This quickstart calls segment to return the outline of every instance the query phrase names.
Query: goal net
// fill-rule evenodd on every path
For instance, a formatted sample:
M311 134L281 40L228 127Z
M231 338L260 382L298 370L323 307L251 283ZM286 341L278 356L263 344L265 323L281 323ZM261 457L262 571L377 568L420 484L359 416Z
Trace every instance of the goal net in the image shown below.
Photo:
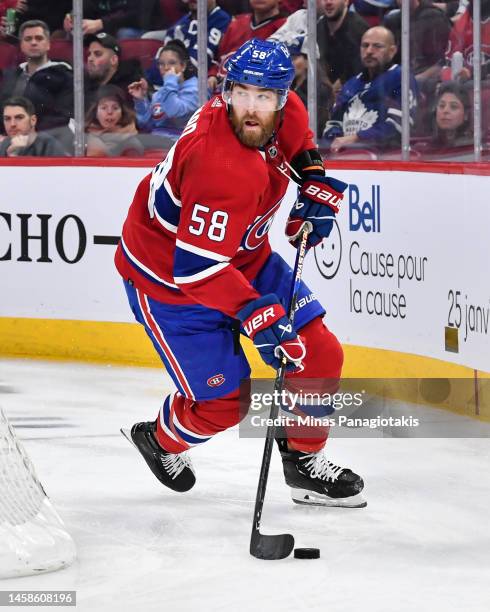
M46 495L43 488L36 475L33 465L0 406L0 578L6 578L56 570L68 565L74 560L76 555L74 542L67 532L61 519Z

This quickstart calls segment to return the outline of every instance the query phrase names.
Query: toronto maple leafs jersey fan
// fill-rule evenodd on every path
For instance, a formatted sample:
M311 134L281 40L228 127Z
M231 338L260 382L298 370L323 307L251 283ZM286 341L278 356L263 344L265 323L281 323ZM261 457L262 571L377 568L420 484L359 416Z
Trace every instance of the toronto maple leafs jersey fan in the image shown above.
M332 111L331 119L327 122L323 136L329 146L336 137L356 134L361 144L372 145L379 147L398 146L401 139L401 123L402 119L401 102L401 68L398 64L394 64L386 70L371 80L366 70L347 81L341 90ZM413 126L417 102L418 91L415 79L411 76L410 87L410 125Z

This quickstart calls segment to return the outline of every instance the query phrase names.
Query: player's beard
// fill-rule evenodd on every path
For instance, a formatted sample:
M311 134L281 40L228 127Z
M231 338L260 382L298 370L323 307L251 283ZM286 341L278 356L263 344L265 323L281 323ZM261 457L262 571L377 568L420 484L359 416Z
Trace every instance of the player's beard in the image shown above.
M276 120L277 112L273 112L268 120L260 119L256 116L248 114L239 119L236 116L232 106L230 118L233 128L240 141L247 147L256 148L263 146L269 141L274 131ZM258 123L260 130L253 133L247 132L244 128L245 122L251 120Z

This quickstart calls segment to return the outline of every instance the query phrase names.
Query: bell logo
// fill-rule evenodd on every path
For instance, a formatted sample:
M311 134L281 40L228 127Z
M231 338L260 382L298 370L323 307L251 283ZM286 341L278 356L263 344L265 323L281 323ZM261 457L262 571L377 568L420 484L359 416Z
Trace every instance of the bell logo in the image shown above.
M223 374L219 373L211 377L207 380L207 385L211 387L216 387L220 386L225 382L225 378Z
M379 185L371 185L371 200L360 203L361 198L359 188L355 185L351 184L349 187L349 229L353 232L362 230L367 233L381 231L381 193Z

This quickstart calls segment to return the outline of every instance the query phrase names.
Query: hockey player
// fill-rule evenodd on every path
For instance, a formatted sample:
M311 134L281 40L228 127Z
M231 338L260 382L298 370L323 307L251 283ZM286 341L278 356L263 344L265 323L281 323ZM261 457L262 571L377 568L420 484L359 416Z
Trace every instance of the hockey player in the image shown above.
M122 238L116 254L116 265L123 278L129 302L136 319L143 324L179 391L165 398L156 421L136 423L129 434L158 480L175 491L188 491L195 483L194 471L186 451L239 422L239 382L250 377L250 368L242 349L236 346L234 330L241 324L241 332L251 338L264 361L276 369L283 354L288 360L288 379L339 379L343 360L341 345L321 320L326 312L303 283L293 330L284 309L292 282L292 270L278 254L272 252L266 234L285 194L291 171L301 184L298 203L292 210L286 228L288 239L295 245L304 222L310 222L309 247L319 243L330 231L346 184L325 177L322 160L312 139L305 107L295 94L288 91L295 72L285 45L256 39L246 43L227 61L227 75L222 94L209 101L191 118L178 141L159 165L139 185L124 225ZM365 505L360 495L364 483L358 475L327 460L322 451L329 432L319 428L306 437L297 430L285 432L286 438L279 441L286 481L296 502L348 506Z

